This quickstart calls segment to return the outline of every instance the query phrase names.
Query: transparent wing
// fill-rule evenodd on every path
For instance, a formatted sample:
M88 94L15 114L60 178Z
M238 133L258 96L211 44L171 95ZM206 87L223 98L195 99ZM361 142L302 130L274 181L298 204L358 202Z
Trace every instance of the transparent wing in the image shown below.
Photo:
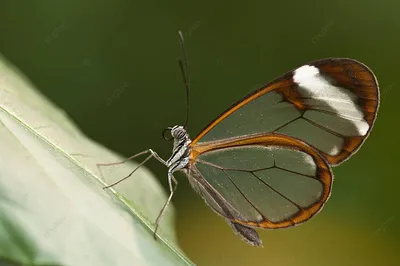
M379 105L379 92L377 82L372 72L364 65L352 59L323 59L298 68L286 74L247 96L233 105L205 128L193 141L191 146L212 141L218 141L230 138L240 137L263 133L283 133L302 140L318 149L328 162L333 165L341 163L357 150L369 133L373 125Z
M209 207L226 219L227 223L231 226L232 230L245 241L251 245L256 246L262 245L262 242L257 232L253 229L248 226L240 224L233 220L245 220L244 216L235 209L203 178L199 172L196 168L191 168L189 176L189 181L192 186L199 194L205 201Z
M329 197L332 183L332 176L329 165L313 148L301 141L281 134L264 134L251 137L222 142L216 145L197 145L192 150L189 171L191 183L196 183L195 188L205 200L216 212L232 221L246 226L266 228L282 228L301 223L309 219L319 211Z

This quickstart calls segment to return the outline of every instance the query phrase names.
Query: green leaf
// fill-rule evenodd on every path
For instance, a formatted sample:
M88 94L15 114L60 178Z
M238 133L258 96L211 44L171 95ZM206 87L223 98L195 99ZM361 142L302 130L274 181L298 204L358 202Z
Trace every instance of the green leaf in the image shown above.
M56 107L30 85L17 70L12 67L0 55L0 264L23 265L179 265L188 265L192 264L177 247L174 234L172 208L168 210L161 223L159 239L154 240L153 233L154 221L166 199L165 193L154 177L142 167L134 176L117 186L118 193L112 189L103 190L104 185L125 176L136 166L132 163L126 163L117 167L108 167L114 171L104 169L100 173L95 163L106 163L120 161L120 157L86 137L75 127L62 110Z

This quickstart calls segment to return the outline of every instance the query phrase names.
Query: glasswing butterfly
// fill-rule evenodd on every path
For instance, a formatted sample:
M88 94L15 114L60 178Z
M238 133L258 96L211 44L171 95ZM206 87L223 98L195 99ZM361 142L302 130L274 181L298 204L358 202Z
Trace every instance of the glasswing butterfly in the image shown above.
M105 188L111 187L132 175L136 170L153 157L168 167L168 179L170 194L157 219L154 232L155 236L161 218L173 195L178 183L172 174L178 170L186 174L191 185L204 200L211 209L224 218L236 234L252 246L261 246L262 242L254 228L273 229L284 228L300 224L308 220L320 211L330 196L333 178L331 166L336 166L349 158L358 150L369 134L373 126L379 105L379 90L377 81L372 71L365 65L355 60L346 58L330 58L318 60L299 67L285 74L246 96L234 104L210 123L192 141L186 131L189 111L189 80L187 59L183 36L179 31L184 60L179 60L187 92L187 111L184 126L175 126L167 128L163 133L170 131L173 142L172 156L166 161L151 149L135 154L123 162L99 165L109 165L122 163L148 153L148 157L135 168L129 175Z

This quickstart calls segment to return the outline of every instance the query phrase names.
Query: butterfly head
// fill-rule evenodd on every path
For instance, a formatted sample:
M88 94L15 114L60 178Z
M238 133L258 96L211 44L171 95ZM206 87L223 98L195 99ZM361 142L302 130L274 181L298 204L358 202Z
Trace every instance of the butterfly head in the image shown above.
M179 126L178 125L171 127L167 127L163 132L163 138L167 140L183 141L188 140L189 138L189 137L186 130L183 126ZM168 138L165 134L168 131L170 131L171 137Z
M171 134L174 139L178 139L179 140L187 138L188 136L186 129L182 126L175 126L171 128Z

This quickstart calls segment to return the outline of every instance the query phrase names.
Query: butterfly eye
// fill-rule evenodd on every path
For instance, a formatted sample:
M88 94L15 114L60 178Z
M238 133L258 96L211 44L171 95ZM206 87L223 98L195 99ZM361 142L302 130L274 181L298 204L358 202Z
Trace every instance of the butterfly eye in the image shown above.
M169 127L168 127L164 129L162 133L162 135L164 139L169 141L173 140L172 132L173 128ZM171 132L170 133L170 137L167 137L166 134L167 131Z

